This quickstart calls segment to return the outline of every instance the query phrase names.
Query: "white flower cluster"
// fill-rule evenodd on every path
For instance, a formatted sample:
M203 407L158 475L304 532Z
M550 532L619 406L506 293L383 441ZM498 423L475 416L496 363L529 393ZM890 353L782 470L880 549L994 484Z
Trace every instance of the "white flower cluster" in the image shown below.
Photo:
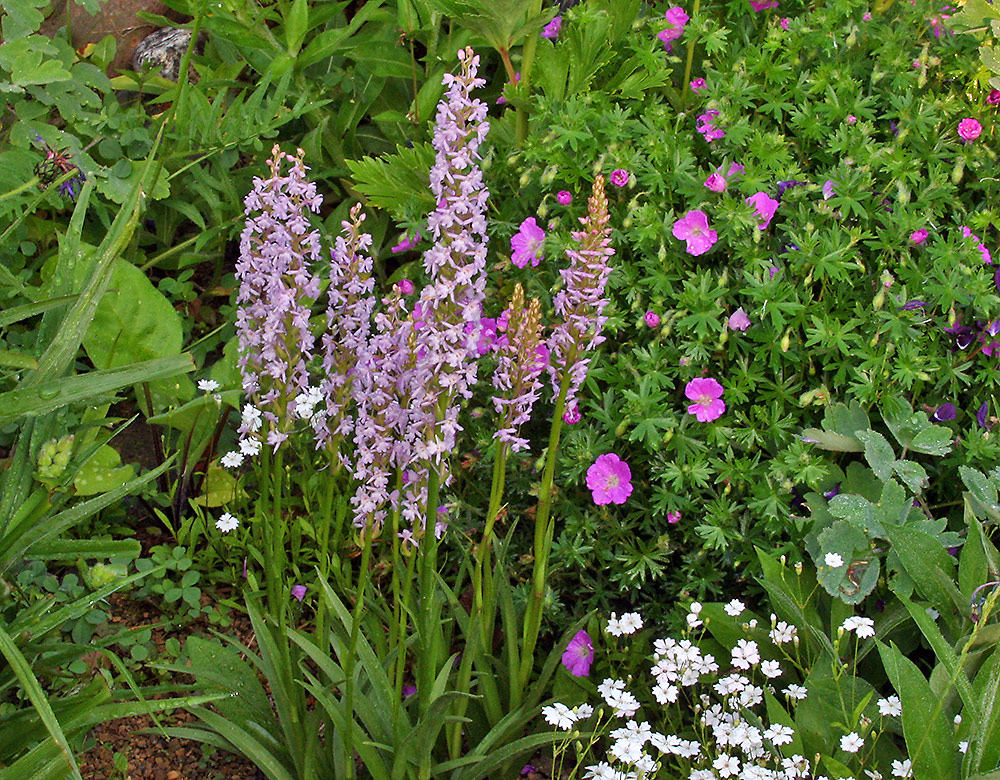
M240 431L242 435L238 444L238 450L231 451L222 456L220 463L225 468L233 469L241 466L246 457L255 457L260 451L262 446L261 441L254 434L260 430L263 424L261 410L250 404L246 404L242 412Z
M696 723L690 736L658 733L648 721L636 717L642 704L626 689L626 680L605 679L597 688L614 717L626 719L611 730L607 759L586 767L583 780L643 780L660 776L686 780L828 780L816 773L811 761L785 747L796 743L795 728L781 723L770 723L764 708L766 692L777 693L772 681L786 673L776 655L795 661L782 646L798 642L797 628L771 616L770 645L759 638L739 638L731 649L727 670L689 638L667 638L654 640L651 673L656 682L651 691L658 705L665 706L685 700L693 701ZM568 732L578 720L593 715L593 709L584 704L572 710L561 703L542 709L546 722ZM860 729L843 735L833 746L849 754L863 754L871 721L862 717ZM614 637L631 634L643 627L642 617L630 612L619 617L613 613L605 630ZM872 620L857 616L846 619L841 627L864 639L875 634ZM791 682L783 688L788 708L809 695L806 687ZM901 713L900 698L892 696L876 702L881 715L898 717ZM703 625L701 604L693 603L687 615L688 632ZM909 759L892 762L892 775L901 778L913 777ZM722 607L734 619L746 612L746 605L735 599ZM609 720L602 708L592 729L597 734ZM667 757L674 757L690 769L683 770ZM757 624L754 618L743 625L746 631ZM684 690L707 685L700 693ZM690 716L681 720L690 724Z

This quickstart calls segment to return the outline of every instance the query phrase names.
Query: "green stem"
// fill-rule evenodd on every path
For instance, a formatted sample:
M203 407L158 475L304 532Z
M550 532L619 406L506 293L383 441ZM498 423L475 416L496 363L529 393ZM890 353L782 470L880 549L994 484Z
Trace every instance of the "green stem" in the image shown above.
M687 45L686 53L685 72L682 87L682 102L685 106L687 101L687 96L690 90L689 86L696 40L693 34L689 38ZM693 10L691 14L692 18L696 17L699 11L700 5L700 0L694 0Z
M322 499L317 548L317 555L321 578L329 584L330 561L329 546L331 522L335 482L334 475L330 475L325 481L325 488ZM317 645L321 647L325 647L325 630L326 608L325 599L320 598L317 611L315 633Z
M30 189L39 183L39 176L35 176L18 187L6 193L0 194L0 202L10 197L14 197L22 192ZM76 175L76 172L71 172L64 175L65 180Z
M553 417L535 521L534 556L531 591L526 608L523 633L521 664L518 679L511 691L511 707L518 705L530 679L534 663L534 652L540 627L545 590L548 559L553 531L550 518L554 473L566 399L571 378L567 371L563 378ZM566 365L571 366L575 360L575 351L567 360Z
M365 595L370 573L370 565L373 536L370 528L362 530L363 539L361 569L359 573L359 585L352 615L351 641L348 655L344 662L345 684L345 711L349 720L344 735L346 780L350 780L354 777L353 742L354 696L355 691L354 678L354 669L360 632L361 618L364 606Z
M521 75L521 84L525 95L529 94L531 72L540 31L528 31L526 40L522 50ZM529 126L529 110L525 107L521 107L516 110L516 146L521 147L527 139ZM542 0L533 0L528 10L528 19L536 17L541 13Z
M484 604L493 604L492 568L489 564L495 522L501 510L505 479L505 470L508 448L507 442L501 442L498 447L492 478L492 482L486 523L481 541L475 552L474 587L474 595L473 612L469 619L479 617L481 630L481 646L485 648L489 647L492 634L493 621L486 619L483 608Z
M425 714L431 703L431 690L436 672L436 657L435 657L432 625L437 585L436 578L437 539L435 533L440 481L440 468L428 462L428 477L427 500L424 532L419 544L420 566L418 590L421 598L418 630L421 652L417 660L417 682L420 716Z

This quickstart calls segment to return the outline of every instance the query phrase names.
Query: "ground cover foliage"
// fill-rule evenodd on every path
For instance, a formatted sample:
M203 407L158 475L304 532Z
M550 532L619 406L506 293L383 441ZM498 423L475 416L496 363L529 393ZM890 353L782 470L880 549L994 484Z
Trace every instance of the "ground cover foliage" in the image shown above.
M113 39L75 50L61 37L41 37L44 5L0 1L0 68L5 104L0 133L0 778L73 777L91 725L128 714L187 707L199 722L166 731L246 756L270 778L473 778L530 774L533 759L553 757L553 774L591 778L995 777L1000 763L995 607L1000 556L990 537L1000 517L996 361L1000 343L1000 274L997 270L994 13L988 4L727 2L684 5L588 0L563 10L530 0L389 0L385 2L170 3L194 34L175 83L151 71L108 75ZM103 600L116 591L155 602L180 636L197 620L221 630L157 650L147 631L114 632ZM225 635L230 610L247 611L258 642L251 652ZM174 539L143 554L135 532L150 525Z

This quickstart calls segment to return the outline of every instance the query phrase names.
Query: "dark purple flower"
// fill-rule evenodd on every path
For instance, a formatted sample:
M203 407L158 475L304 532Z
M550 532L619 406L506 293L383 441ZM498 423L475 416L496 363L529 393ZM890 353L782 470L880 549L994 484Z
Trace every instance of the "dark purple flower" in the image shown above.
M927 306L927 302L919 300L912 300L897 308L901 310L913 310Z
M779 181L777 185L779 199L783 196L786 190L792 187L804 185L806 182L791 180Z
M949 327L943 328L944 332L952 334L955 338L956 345L958 349L966 349L975 341L977 336L976 329L961 324L961 318L957 317L953 325Z
M841 484L839 481L835 486L828 491L824 492L823 495L828 501L840 493Z
M953 420L956 418L956 407L951 403L945 403L938 407L932 415L932 419L937 422L941 422Z
M402 686L402 693L404 700L408 699L417 693L417 688L413 685L407 684Z
M1000 267L994 272L994 282L996 287L999 292L1000 290Z
M303 600L307 590L306 586L299 584L292 586L290 595L300 602Z
M521 775L524 776L534 773L538 770L531 764L526 764L521 771Z
M987 419L989 408L989 401L984 401L976 412L976 420L980 427L988 429Z

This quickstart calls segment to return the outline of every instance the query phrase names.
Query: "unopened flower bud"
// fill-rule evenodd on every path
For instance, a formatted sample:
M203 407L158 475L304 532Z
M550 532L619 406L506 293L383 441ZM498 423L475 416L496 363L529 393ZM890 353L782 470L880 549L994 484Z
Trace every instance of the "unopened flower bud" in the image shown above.
M543 172L540 179L540 182L544 187L552 183L556 177L558 172L556 166L550 164Z
M57 480L64 472L71 459L74 439L73 435L67 435L58 440L54 439L48 441L43 444L39 451L37 466L37 474L39 479L46 480Z
M873 300L873 309L876 311L880 310L883 306L885 301L885 289L881 287Z
M951 182L956 185L960 183L964 175L965 162L964 158L959 158L956 162L951 175Z
M780 342L780 348L783 353L788 351L791 343L791 339L790 330L787 330Z
M661 244L657 253L657 258L660 263L662 263L665 261L667 253L665 245Z
M520 187L525 188L529 182L531 178L530 171L525 171L521 176L519 180Z

